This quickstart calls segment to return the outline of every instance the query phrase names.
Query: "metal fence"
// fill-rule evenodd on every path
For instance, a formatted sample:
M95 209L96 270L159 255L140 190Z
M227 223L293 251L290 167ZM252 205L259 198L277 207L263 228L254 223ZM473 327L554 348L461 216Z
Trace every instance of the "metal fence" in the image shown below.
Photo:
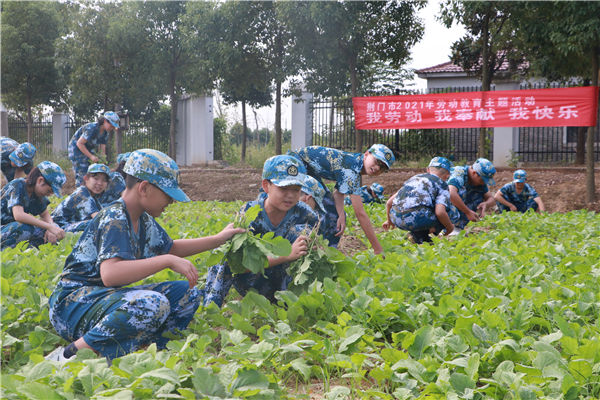
M38 154L45 157L51 155L53 152L52 118L52 116L38 116L33 118L33 137L31 142L36 148ZM10 113L8 115L8 125L9 137L20 143L28 142L28 124L27 120L20 119L17 115Z
M519 130L519 149L515 152L520 162L547 162L556 163L558 162L571 163L575 161L577 146L578 127L522 127L517 129ZM595 130L595 146L594 151L595 161L600 161L600 117ZM559 84L545 85L540 84L532 85L528 85L522 84L520 88L525 89L559 88L568 86Z
M365 149L376 143L381 143L392 149L399 161L414 161L433 156L443 156L456 161L474 161L477 157L480 128L459 128L457 129L426 129L408 130L404 129L390 130L362 130L363 144ZM353 108L351 99L330 100L314 100L311 105L313 115L312 122L312 145L330 147L353 152L356 144ZM414 94L480 91L481 87L457 87L434 89L405 91L401 94ZM493 136L489 130L486 141L489 158L493 158Z

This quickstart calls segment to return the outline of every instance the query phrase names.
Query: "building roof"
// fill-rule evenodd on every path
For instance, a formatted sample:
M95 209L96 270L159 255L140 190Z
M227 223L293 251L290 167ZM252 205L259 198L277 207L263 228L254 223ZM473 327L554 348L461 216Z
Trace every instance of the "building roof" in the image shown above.
M464 69L460 66L455 64L451 61L450 61L430 67L417 70L417 74L440 73L465 73ZM500 71L505 71L509 70L509 61L505 58L499 70ZM526 61L519 65L517 69L521 70L528 67L528 62Z

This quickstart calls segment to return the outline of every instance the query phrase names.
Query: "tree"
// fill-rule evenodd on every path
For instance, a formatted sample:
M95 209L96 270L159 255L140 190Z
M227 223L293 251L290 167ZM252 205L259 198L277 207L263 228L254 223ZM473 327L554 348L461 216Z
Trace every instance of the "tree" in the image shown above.
M2 102L8 107L20 111L26 111L28 122L28 141L33 143L33 128L32 107L43 104L48 105L59 101L61 94L64 89L64 82L54 65L55 41L59 35L59 21L56 4L49 2L35 2L22 1L18 2L3 2L1 14L2 21L1 30L1 62L2 66L1 85Z
M512 16L513 2L495 1L481 1L465 2L457 0L448 0L441 8L441 21L449 28L455 21L465 25L467 32L464 37L453 44L451 58L454 64L461 66L469 75L473 75L482 80L482 91L489 91L493 80L497 75L504 62L508 61L510 68L504 78L516 73L517 66L521 64L523 57L515 47L516 34L512 26L508 22ZM479 157L486 157L486 128L481 128L479 140Z
M594 2L531 2L520 4L521 9L515 22L523 36L528 59L533 74L551 79L570 79L576 76L591 81L592 86L598 86L600 37L600 3ZM595 127L588 127L586 149L587 156L586 163L586 202L592 202L596 200L594 176L594 136Z
M307 84L308 89L316 89L324 95L333 97L342 93L338 88L350 87L350 93L354 98L359 94L361 72L375 61L387 61L392 68L400 69L410 58L410 49L423 35L423 23L417 16L417 11L424 6L425 2L406 2L390 0L385 2L377 1L299 2L290 2L285 10L285 15L296 36L300 51L304 59ZM362 132L356 129L356 152L363 152Z

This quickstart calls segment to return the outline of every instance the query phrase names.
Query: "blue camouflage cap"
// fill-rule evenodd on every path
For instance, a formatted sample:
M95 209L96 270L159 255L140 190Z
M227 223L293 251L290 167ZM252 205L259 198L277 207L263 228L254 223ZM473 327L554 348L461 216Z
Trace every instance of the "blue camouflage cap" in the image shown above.
M299 185L304 188L306 185L304 181L306 172L304 165L300 163L297 159L291 156L283 155L280 155L271 157L265 161L263 169L262 178L269 180L274 184L279 187L294 185Z
M49 161L42 161L37 167L40 171L42 175L50 184L52 188L54 193L57 197L62 198L62 194L61 191L62 187L66 182L66 177L61 167L54 163Z
M384 198L384 188L381 184L375 183L373 183L370 187L370 188L375 195L381 200L385 199Z
M496 172L494 165L488 160L484 158L478 158L472 167L475 171L481 176L487 186L496 184L493 177Z
M452 170L453 164L453 163L446 158L444 157L434 157L430 162L428 167L434 167L446 169L448 171Z
M522 170L516 170L514 173L513 178L514 178L513 182L518 183L522 183L526 181L527 180L527 176L526 171Z
M102 173L106 174L109 181L111 180L109 167L103 164L93 164L88 167L88 169L87 173L91 174L92 173Z
M190 200L186 194L179 188L179 169L176 163L169 157L165 154L159 151L151 149L142 149L132 152L123 168L123 172L127 174L148 182L156 186L176 201L183 202L189 202Z
M380 144L374 144L368 151L375 156L375 158L385 163L389 169L395 160L393 153L389 148L384 145Z
M324 213L325 209L323 203L323 199L325 195L325 190L322 186L316 179L309 175L304 175L304 182L305 184L302 190L305 193L312 196L315 201Z
M30 143L26 142L26 143L21 144L9 155L9 159L18 167L22 167L28 164L33 164L33 159L36 154L36 148Z
M120 163L122 161L126 161L129 157L131 154L131 152L125 152L127 153L122 153L117 156L117 163Z
M120 127L119 125L120 119L117 113L113 112L107 112L105 113L104 113L103 117L107 120L117 129L121 128Z

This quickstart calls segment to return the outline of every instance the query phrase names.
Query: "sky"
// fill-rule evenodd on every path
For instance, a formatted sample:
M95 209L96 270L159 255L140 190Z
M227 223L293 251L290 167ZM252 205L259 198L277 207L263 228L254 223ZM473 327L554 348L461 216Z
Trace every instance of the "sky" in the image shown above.
M419 16L423 19L425 26L425 31L423 39L412 48L412 61L409 65L409 68L420 69L429 67L449 61L450 49L452 44L464 35L465 31L463 27L455 24L449 29L436 20L435 16L439 14L440 5L440 1L434 0L428 2L427 6L419 11ZM275 106L265 107L256 110L259 129L267 126L272 130L275 122ZM291 129L291 106L292 102L291 98L284 98L282 104L282 129ZM241 107L228 109L229 121L241 120ZM414 88L426 88L426 80L419 78L415 75L413 81L407 83L414 83ZM255 130L256 124L254 115L251 110L247 110L248 126Z

